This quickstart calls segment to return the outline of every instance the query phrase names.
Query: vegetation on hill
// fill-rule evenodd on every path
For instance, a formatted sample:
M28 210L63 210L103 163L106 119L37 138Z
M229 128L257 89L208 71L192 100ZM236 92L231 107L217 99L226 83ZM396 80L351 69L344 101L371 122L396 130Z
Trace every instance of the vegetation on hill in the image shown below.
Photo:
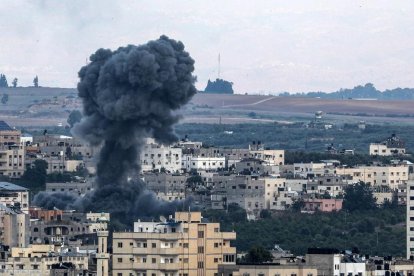
M411 138L414 134L414 126L394 125L367 125L365 130L360 129L354 124L346 124L329 129L306 128L303 123L288 124L267 123L269 124L235 124L229 125L195 124L180 124L175 127L176 133L181 137L188 135L190 140L203 142L206 146L210 145L233 148L247 148L249 144L260 137L261 142L265 144L265 147L283 149L290 151L297 151L325 153L326 148L332 144L338 149L354 149L355 153L367 155L369 151L369 144L375 142L379 142L389 137L392 133L396 133L399 137L405 141L408 152L414 152L414 140ZM332 159L347 158L351 159L354 157L342 157L338 155L331 156L323 154L321 159Z
M371 210L350 212L344 211L333 213L322 213L308 214L287 211L276 213L271 217L254 221L246 221L244 210L233 206L228 212L219 210L211 210L203 212L203 216L211 221L220 222L222 231L237 231L237 239L234 244L238 251L246 251L255 247L263 247L270 250L276 243L285 250L289 250L293 253L301 255L306 253L308 247L333 247L341 250L359 248L362 254L387 256L386 255L405 256L405 207L389 207Z
M204 91L206 93L228 94L233 94L234 92L232 87L233 83L222 79L217 79L214 81L210 81L209 79L206 87Z
M351 89L341 89L335 92L330 93L322 92L310 92L306 93L290 94L287 92L279 94L282 96L296 96L305 97L333 99L353 99L357 98L365 99L369 98L373 99L388 100L410 100L414 99L414 88L397 88L390 90L380 91L376 89L372 83L368 83L363 86L359 85Z

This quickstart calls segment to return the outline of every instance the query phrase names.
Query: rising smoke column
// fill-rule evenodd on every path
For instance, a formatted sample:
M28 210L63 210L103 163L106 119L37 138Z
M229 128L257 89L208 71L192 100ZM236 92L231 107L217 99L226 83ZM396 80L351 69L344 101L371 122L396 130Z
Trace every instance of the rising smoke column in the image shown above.
M184 44L162 36L158 39L139 46L131 45L114 50L98 49L90 58L90 63L80 69L79 75L78 92L83 104L83 119L73 129L74 135L82 138L94 146L102 145L97 166L96 190L82 201L82 209L96 211L108 211L125 219L133 219L140 216L173 213L177 208L177 203L167 203L156 200L154 194L145 189L145 183L137 179L139 170L139 153L145 137L154 137L158 143L169 144L177 140L173 130L173 125L178 122L179 117L173 114L175 110L188 103L195 93L194 61L184 49Z

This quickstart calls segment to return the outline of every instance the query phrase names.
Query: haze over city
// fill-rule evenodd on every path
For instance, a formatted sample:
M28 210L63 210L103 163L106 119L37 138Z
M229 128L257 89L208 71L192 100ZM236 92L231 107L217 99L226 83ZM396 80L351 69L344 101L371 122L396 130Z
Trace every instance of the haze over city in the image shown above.
M3 1L0 7L0 28L2 35L0 58L0 71L10 77L17 77L21 86L31 85L34 74L40 76L42 86L59 87L76 87L78 69L85 64L91 53L98 48L116 49L119 45L139 44L164 34L184 42L187 50L196 61L195 74L198 79L196 86L199 90L204 89L208 79L215 79L218 74L218 54L221 56L221 77L234 83L235 93L262 93L324 91L329 92L371 82L380 90L402 87L414 87L414 26L412 19L414 8L411 1L246 1L150 1L144 4L140 1Z

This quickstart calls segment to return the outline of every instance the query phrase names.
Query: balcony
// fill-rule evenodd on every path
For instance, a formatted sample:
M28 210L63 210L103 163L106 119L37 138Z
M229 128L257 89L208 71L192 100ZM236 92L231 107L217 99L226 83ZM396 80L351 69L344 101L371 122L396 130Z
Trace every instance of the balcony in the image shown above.
M173 271L177 271L181 268L179 263L139 263L134 262L120 263L116 263L116 261L113 265L113 269L115 270L119 269L123 269L144 270L156 270Z
M236 238L236 233L234 232L215 232L213 233L208 235L207 238L208 239L216 239L231 240L235 240Z
M181 253L182 252L182 248L177 247L173 248L148 248L138 247L134 247L132 252L135 256L135 254L140 255L177 255Z

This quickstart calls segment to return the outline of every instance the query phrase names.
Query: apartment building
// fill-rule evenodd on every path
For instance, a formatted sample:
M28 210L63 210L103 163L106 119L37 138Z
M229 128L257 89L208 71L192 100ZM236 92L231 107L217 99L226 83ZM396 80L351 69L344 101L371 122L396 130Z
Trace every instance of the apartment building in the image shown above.
M215 200L212 204L218 207L220 206L216 201L218 200L223 202L222 206L225 207L229 204L237 204L246 210L251 211L258 212L261 210L266 208L265 189L265 181L257 176L245 175L213 175L212 192L212 200Z
M186 154L182 156L182 168L187 171L196 170L211 171L215 171L219 169L224 169L226 164L225 159L225 157L207 157L188 155Z
M25 154L24 145L19 143L17 144L0 144L0 175L7 176L11 178L19 178L23 175L25 168Z
M53 253L54 247L45 245L40 247L35 245L30 247L22 248L11 248L11 255L0 261L0 275L38 276L63 275L88 275L89 258L86 254L72 253Z
M2 204L9 208L21 210L23 212L27 214L29 213L29 190L23 187L7 182L0 182L0 204Z
M84 181L80 182L74 182L58 183L52 182L54 183L46 183L46 191L49 192L65 192L73 194L77 196L83 196L89 192L94 190L94 182L92 181Z
M240 162L235 163L235 173L244 173L263 175L275 175L273 176L279 175L279 166L273 165L275 166L266 165L268 164L264 161L259 159L253 158L248 158L238 161Z
M236 264L236 248L230 246L230 242L236 239L236 232L220 232L220 223L208 223L203 221L200 212L176 212L174 217L160 222L134 222L134 232L113 232L113 249L112 262L113 276L145 276L163 275L174 276L194 276L199 275L216 276L219 264Z
M392 189L397 189L400 184L405 183L408 179L409 171L409 167L405 165L392 165L388 166L361 166L353 168L348 168L344 167L335 171L339 175L350 175L354 182L362 181L373 186L387 186Z
M69 240L76 240L82 236L89 235L93 235L97 232L103 230L103 231L107 230L107 225L109 221L109 214L105 213L101 217L100 213L92 215L89 213L76 213L68 211L63 211L62 216L58 215L52 219L48 220L36 219L38 220L32 219L30 226L30 234L31 243L38 244L60 244L64 243L67 244ZM97 217L102 218L98 220L94 218Z
M342 195L347 185L354 183L354 180L349 180L347 176L335 175L322 175L324 176L319 176L309 180L306 186L306 192L309 194L329 194L332 198L337 196Z
M406 152L405 146L405 142L397 136L395 134L391 134L393 135L380 143L371 143L369 147L369 155L388 156L393 156L404 155Z
M0 244L5 245L11 247L26 247L29 243L29 221L30 219L28 214L26 214L19 210L10 208L0 203Z
M157 198L168 201L180 200L185 198L186 187L188 175L177 174L155 173L147 173L143 175L144 181L148 189L152 191L156 194Z
M21 134L21 132L22 131L11 128L6 122L1 120L0 123L0 145L13 144L20 144Z
M255 150L250 150L250 157L260 159L264 161L267 165L271 166L280 165L284 165L285 160L284 158L285 154L284 150L274 150L259 149Z
M177 172L181 171L182 165L182 148L177 147L173 147L161 145L156 143L154 139L148 138L142 148L140 155L140 164L142 172L147 172L156 170L160 171L164 169L169 172Z
M294 177L306 179L321 176L325 174L325 163L294 163L293 166L294 170L293 171Z

